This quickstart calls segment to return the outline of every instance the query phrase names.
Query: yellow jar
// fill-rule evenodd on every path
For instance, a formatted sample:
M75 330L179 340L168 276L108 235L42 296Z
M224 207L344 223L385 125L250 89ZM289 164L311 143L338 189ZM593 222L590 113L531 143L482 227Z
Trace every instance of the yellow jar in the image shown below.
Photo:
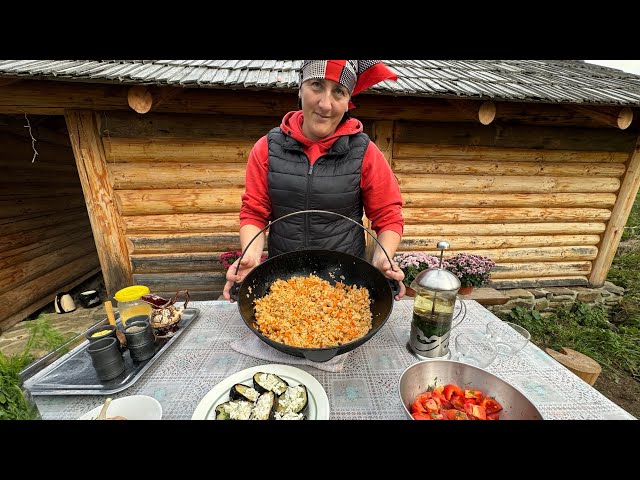
M150 293L150 289L146 286L140 285L129 286L116 292L114 296L117 302L117 306L122 324L124 326L129 318L139 315L149 315L151 312L151 306L140 298L143 296Z

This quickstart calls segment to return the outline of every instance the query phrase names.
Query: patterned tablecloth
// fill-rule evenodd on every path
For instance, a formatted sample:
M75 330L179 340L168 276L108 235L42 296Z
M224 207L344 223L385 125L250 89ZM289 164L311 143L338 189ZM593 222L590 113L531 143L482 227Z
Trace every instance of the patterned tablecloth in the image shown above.
M218 383L238 371L269 362L235 352L229 345L244 334L247 328L239 314L237 305L222 301L190 302L201 311L200 315L151 368L132 387L111 396L115 398L136 394L151 395L163 405L163 419L190 419L201 399ZM407 351L413 302L404 300L395 303L389 319L382 329L367 342L349 353L341 372L330 372L304 365L294 365L315 377L327 392L330 405L330 419L406 419L397 391L400 374L407 367L419 360ZM630 415L531 343L512 358L499 357L486 369L522 390L539 409L545 419L635 419ZM105 396L89 395L41 396L33 396L44 419L75 419L104 402ZM467 315L460 328L484 328L485 323L497 318L475 301L466 300ZM453 329L451 347L453 352L453 340L458 329Z

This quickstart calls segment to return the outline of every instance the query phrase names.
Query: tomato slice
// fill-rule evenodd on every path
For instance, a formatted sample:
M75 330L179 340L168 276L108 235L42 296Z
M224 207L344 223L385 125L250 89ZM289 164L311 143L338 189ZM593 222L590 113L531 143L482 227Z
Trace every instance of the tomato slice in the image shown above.
M473 389L465 389L464 392L464 397L468 399L474 399L478 401L482 400L482 391Z
M485 397L480 403L481 406L485 408L487 414L492 414L501 411L503 408L499 402L498 402L493 398L489 397Z
M469 403L465 405L465 411L469 417L473 420L485 420L487 419L485 410L482 406L474 404Z
M455 409L444 410L445 416L448 420L469 420L469 419L466 413Z
M450 400L453 407L453 408L461 411L465 411L465 406L464 397L459 395L453 394Z
M432 420L432 416L426 413L413 413L412 415L415 420Z
M448 384L444 386L443 393L446 399L447 400L451 400L452 395L457 395L463 397L464 397L464 392L461 388L454 384Z
M499 417L500 413L498 412L495 413L487 414L487 420L499 420Z
M424 407L422 403L416 400L412 405L411 408L411 413L426 413L426 409Z

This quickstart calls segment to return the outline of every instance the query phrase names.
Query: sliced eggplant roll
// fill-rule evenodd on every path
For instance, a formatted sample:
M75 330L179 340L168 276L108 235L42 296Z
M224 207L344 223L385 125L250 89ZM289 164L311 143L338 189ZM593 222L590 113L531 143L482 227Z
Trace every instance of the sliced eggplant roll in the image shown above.
M278 397L285 391L288 386L287 382L275 374L260 372L258 372L253 375L253 383L254 387L258 392L263 393L267 391L273 391Z
M229 401L216 406L215 411L216 413L215 420L248 420L250 417L254 406L252 402L241 400L232 400L234 401Z
M270 391L261 394L252 409L249 420L273 420L277 405L277 397L274 392Z
M285 391L278 399L277 413L278 412L282 414L289 413L306 413L308 406L308 394L306 386L302 384L295 386L289 386Z
M258 398L260 394L258 391L251 387L247 386L243 384L235 384L230 391L230 400L246 400L251 402L255 402Z

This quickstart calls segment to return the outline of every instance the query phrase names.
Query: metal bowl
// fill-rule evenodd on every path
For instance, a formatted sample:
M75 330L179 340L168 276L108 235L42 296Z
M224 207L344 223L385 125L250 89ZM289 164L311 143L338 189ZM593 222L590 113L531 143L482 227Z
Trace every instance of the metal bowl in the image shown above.
M464 388L472 388L481 390L485 394L495 398L503 407L500 417L501 420L543 420L542 415L535 405L519 390L500 378L480 368L460 362L449 360L425 360L416 363L406 368L399 378L398 392L407 418L412 419L410 408L418 394L428 390L432 387L452 383Z

